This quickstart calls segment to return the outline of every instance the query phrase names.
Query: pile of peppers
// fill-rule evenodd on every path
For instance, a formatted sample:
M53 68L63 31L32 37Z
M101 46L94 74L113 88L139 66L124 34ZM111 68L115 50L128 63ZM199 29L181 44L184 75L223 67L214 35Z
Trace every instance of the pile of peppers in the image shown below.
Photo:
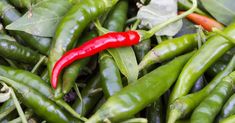
M2 27L0 31L0 123L32 122L39 123L43 122L58 123L179 123L183 122L196 123L231 123L235 122L235 21L226 27L198 6L198 0L187 2L178 1L178 15L159 24L150 29L140 28L140 20L135 17L138 10L136 6L137 0L71 0L73 5L60 19L53 37L43 37L30 34L26 32L14 30L8 30L4 27L20 19L27 9L31 10L32 5L43 1L53 4L53 0L0 0L0 23ZM173 37L161 36L156 38L154 34L169 25L182 19L186 20L198 30L191 32L178 33ZM118 52L131 51L136 59L139 74L137 79L130 82L120 65L129 63L120 63L120 60L126 59L130 56L122 57ZM150 2L146 0L146 4Z

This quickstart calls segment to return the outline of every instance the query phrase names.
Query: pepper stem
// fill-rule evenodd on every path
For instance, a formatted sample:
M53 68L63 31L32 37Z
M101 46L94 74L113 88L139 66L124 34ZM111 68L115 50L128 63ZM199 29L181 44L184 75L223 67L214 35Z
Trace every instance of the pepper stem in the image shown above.
M175 22L181 19L194 12L197 7L197 0L192 0L193 4L192 8L191 8L187 11L182 14L179 15L166 21L165 22L158 25L157 25L150 30L146 32L142 33L144 34L141 40L149 39L151 37L157 32L163 28L174 22Z

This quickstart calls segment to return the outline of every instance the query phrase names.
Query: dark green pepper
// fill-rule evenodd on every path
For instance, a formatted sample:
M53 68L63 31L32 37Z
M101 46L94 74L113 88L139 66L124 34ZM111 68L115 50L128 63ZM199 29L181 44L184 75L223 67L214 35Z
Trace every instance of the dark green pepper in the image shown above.
M177 78L180 72L184 65L193 54L195 52L193 52L186 55L176 58L167 64L163 65L159 67L153 71L147 74L135 82L131 84L130 84L109 98L95 114L89 119L88 119L87 123L93 123L102 122L105 120L109 120L112 122L117 122L131 117L137 113L149 104L153 103L156 100L163 94L167 91Z
M34 64L38 62L41 56L41 55L34 51L29 48L25 47L21 45L16 42L6 40L2 39L0 39L0 56L10 59L20 62L27 63L32 63Z
M192 114L191 119L191 123L211 123L213 122L215 117L219 112L225 102L231 95L235 86L235 71L224 78L215 88L200 104L194 111Z
M235 94L233 94L227 101L220 112L220 116L219 114L220 118L221 119L228 117L232 115L235 115Z
M210 93L222 79L230 73L235 69L235 55L230 61L225 70L216 75L211 82L201 90L197 92L181 97L175 100L170 106L170 110L168 122L173 122L178 119L183 118L191 113L200 103L204 98L210 94Z
M146 108L146 115L148 122L149 123L163 123L163 109L162 105L163 106L161 98L158 98L160 99L156 101L152 104L151 105L151 106Z

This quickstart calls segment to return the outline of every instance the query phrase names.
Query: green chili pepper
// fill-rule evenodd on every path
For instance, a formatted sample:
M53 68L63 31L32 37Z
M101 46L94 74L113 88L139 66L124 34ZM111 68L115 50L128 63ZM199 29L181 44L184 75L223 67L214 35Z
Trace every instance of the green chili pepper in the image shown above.
M218 118L222 119L230 116L235 114L235 94L233 94L227 101L220 112L220 116L219 114L220 117Z
M234 123L235 121L235 115L232 115L220 121L219 123Z
M91 95L91 92L96 89L100 87L100 76L101 75L97 74L95 76L91 78L88 82L88 85L83 89L81 93L82 99L83 100L77 99L74 103L72 107L76 110L75 111L83 116L87 115L89 113L99 100L101 98L102 94L103 93L99 92L93 95Z
M114 60L111 55L104 51L100 55L99 63L100 67L101 81L102 88L104 92L105 97L108 98L115 93L119 91L123 88L121 77L121 75L117 66Z
M63 88L63 93L66 94L70 91L72 87L73 87L77 77L81 72L82 68L84 68L90 60L90 58L84 58L86 59L79 60L75 62L65 69L65 70L63 74L63 86L62 90ZM79 41L77 45L78 46L82 45L85 42L97 36L96 32L94 31L92 31L88 33L83 36Z
M0 76L0 79L6 83L7 84L14 88L21 98L23 103L24 104L28 107L32 109L35 113L49 122L67 123L70 122L75 123L82 122L77 119L74 118L64 111L52 101L48 99L47 98L47 97L40 93L36 90L23 84L22 83L12 79L2 76ZM29 80L28 82L30 82Z
M24 84L29 87L36 90L42 95L51 100L55 101L58 105L62 106L73 115L77 117L80 117L68 104L61 99L59 100L55 100L54 97L54 92L47 83L46 83L38 76L30 72L22 70L12 68L0 65L0 76L2 76L7 77L7 78L15 81Z
M206 97L194 111L192 114L191 119L191 123L211 123L213 122L215 117L219 112L226 100L230 97L233 92L233 91L235 84L235 71L224 78L209 95Z
M199 105L202 100L207 96L209 95L209 94L216 86L221 80L235 69L235 55L230 61L225 70L221 72L217 75L216 76L208 85L201 90L195 93L190 94L186 96L181 97L174 101L170 106L170 110L168 122L173 122L178 119L181 118L182 118L188 115L193 111L195 107Z
M47 53L49 49L51 40L50 38L46 38L42 37L34 36L30 34L24 32L18 31L9 31L10 33L14 35L17 40L22 40L24 41L33 48L37 49L40 53L47 54ZM20 18L21 16L21 15L14 7L9 4L4 0L1 0L0 3L0 14L3 20L5 26Z
M49 72L51 74L52 69L55 63L64 53L74 47L71 46L74 46L75 42L87 25L93 20L108 10L115 4L116 4L117 0L83 0L72 7L62 19L58 25L52 44L52 46L50 52L48 64Z
M165 60L167 60L181 54L194 49L197 45L199 43L195 40L196 38L196 34L188 34L190 35L185 35L178 38L171 39L163 42L158 45L151 50L145 55L143 59L140 63L139 66L139 70L140 70L155 63L161 62Z
M173 60L167 64L159 67L153 71L147 74L135 82L127 86L109 98L103 106L89 119L88 119L87 123L91 123L102 122L105 120L109 120L113 122L117 122L121 120L124 120L131 117L149 104L153 103L156 100L163 94L167 91L177 78L182 68L187 61L192 55L194 52L185 55L177 58Z
M162 105L163 106L161 98L158 98L160 99L156 101L152 104L151 105L151 106L146 108L146 115L148 122L149 123L163 123L163 109Z
M197 79L219 58L226 52L234 46L235 45L222 37L218 35L216 35L207 40L207 41L194 55L187 63L184 67L174 87L169 99L169 104L170 104L176 99L185 95L189 92L191 88L194 84ZM222 32L230 36L235 36L235 23L234 23L230 25Z
M151 40L146 40L142 42L141 42L138 44L134 46L134 49L137 59L138 62L141 62L144 57L149 51L151 47Z
M6 40L2 39L0 39L0 56L10 59L20 62L27 63L34 63L34 64L38 62L41 56L36 52L32 50L29 48L25 47L21 45L16 42Z

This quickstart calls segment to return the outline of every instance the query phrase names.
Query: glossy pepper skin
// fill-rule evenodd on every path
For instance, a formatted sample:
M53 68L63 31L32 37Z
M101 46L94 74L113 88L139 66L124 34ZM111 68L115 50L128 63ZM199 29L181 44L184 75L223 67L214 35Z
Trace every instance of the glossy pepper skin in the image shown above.
M228 117L232 115L235 115L235 94L233 94L226 102L220 112L219 118L222 119Z
M66 68L64 71L62 79L63 84L62 86L62 90L64 94L67 94L71 89L73 87L77 77L78 77L79 73L81 73L82 70L87 64L90 60L89 56L88 58L83 59L76 61ZM91 38L95 38L97 35L98 34L94 31L90 31L92 32L89 32L82 37L78 42L77 47L80 46L87 41L93 39Z
M71 50L67 52L58 60L53 68L51 78L51 84L53 88L56 88L57 87L58 79L59 75L63 68L64 68L72 63L77 60L94 55L95 54L106 49L111 48L126 46L131 46L140 42L140 38L139 34L135 31L128 31L126 32L111 32L95 38L85 43L81 46L77 48Z
M216 35L208 39L206 43L202 45L202 46L193 56L187 63L184 67L174 87L169 99L169 104L173 102L174 100L187 94L190 90L196 81L212 64L226 52L234 46L232 43L220 36ZM234 37L235 37L235 23L234 23L230 25L229 25L223 32L229 36Z
M103 92L99 92L93 95L91 95L91 92L96 89L101 87L101 85L100 76L98 72L95 76L93 76L89 81L88 79L87 86L81 91L82 101L78 98L74 103L72 107L75 111L83 116L86 116L95 106L98 101L99 101L103 94L101 93Z
M22 40L26 42L27 42L28 45L37 50L41 53L47 55L48 51L50 46L51 40L50 38L47 38L35 36L32 35L21 31L8 31L18 40ZM20 18L21 16L21 15L14 7L9 4L4 0L0 1L0 13L1 17L3 20L5 26Z
M121 75L119 71L118 67L117 67L115 62L111 55L107 52L106 53L105 51L100 54L99 64L100 66L101 82L102 88L106 99L110 97L112 95L119 91L123 88L121 77Z
M231 73L235 68L235 57L233 57L230 61L226 68L213 78L212 81L201 90L197 92L181 97L175 100L170 106L170 110L168 122L173 122L178 119L183 118L191 113L200 103L203 99L210 94L210 93L223 78Z
M225 102L231 95L235 86L235 71L224 78L214 89L200 104L194 111L192 114L190 121L192 123L211 123L213 122L215 117L219 112Z
M0 39L0 56L10 59L20 62L26 63L30 63L34 64L38 62L41 56L41 55L34 51L29 48L23 46L16 42L10 41L4 39Z
M76 41L89 23L108 10L114 5L116 4L117 0L83 0L72 7L66 14L59 23L57 28L55 34L50 51L48 66L49 72L51 75L53 67L58 59L67 51L71 49L72 49L75 44Z
M158 63L167 60L176 56L192 50L197 47L198 42L196 40L196 34L188 34L190 35L185 35L180 37L168 40L161 43L156 46L147 53L141 61L139 65L139 70L140 70L149 66L155 63Z
M149 104L153 103L158 98L167 91L177 78L181 70L181 69L187 61L192 55L194 53L189 53L189 54L176 58L167 64L159 67L153 71L147 74L138 80L134 83L127 86L109 98L95 114L89 119L88 119L87 123L98 123L102 122L106 119L110 120L112 122L120 122L118 121L124 120L131 117ZM171 74L168 73L170 72Z
M18 93L21 95L23 103L24 104L28 107L34 110L35 113L43 118L49 122L65 123L72 122L70 123L75 123L80 122L80 121L72 117L64 111L52 101L48 99L37 91L25 85L15 81L7 80L8 81L3 81L15 89L17 93Z

